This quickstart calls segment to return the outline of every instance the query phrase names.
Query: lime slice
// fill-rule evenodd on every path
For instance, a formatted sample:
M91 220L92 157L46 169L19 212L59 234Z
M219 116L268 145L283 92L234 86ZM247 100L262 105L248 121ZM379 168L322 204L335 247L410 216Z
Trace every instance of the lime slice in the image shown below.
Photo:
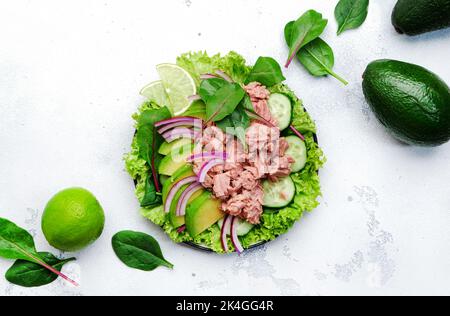
M168 106L174 115L180 115L189 108L191 102L188 98L191 96L196 94L196 85L193 79L189 74L189 73L179 66L172 64L162 64L157 66L157 70L160 76L163 85L170 102Z
M143 96L154 102L160 106L166 106L170 107L170 102L168 97L165 91L164 86L161 81L156 81L149 84L142 89L140 93Z

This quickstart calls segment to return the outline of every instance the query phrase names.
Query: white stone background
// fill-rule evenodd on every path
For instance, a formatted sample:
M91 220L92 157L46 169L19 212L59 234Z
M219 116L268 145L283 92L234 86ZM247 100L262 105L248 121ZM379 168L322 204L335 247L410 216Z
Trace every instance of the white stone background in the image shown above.
M450 144L435 148L408 147L393 140L375 119L364 100L361 88L361 76L367 64L374 59L393 58L424 65L450 83L450 29L412 38L397 34L389 21L395 0L371 0L368 19L360 29L337 36L333 11L337 0L167 0L163 1L81 0L4 0L0 4L0 216L8 218L34 233L38 250L51 250L40 231L40 217L47 200L60 189L73 186L84 186L97 195L106 212L106 228L100 239L92 246L76 254L78 261L65 267L64 271L81 282L81 287L74 288L60 280L48 286L36 289L26 289L8 284L4 278L0 277L0 295L297 295L450 295ZM331 78L313 78L296 62L286 73L287 81L303 100L318 124L320 141L329 160L321 174L323 193L320 208L307 216L286 235L264 247L241 256L217 256L174 244L157 228L139 215L139 206L134 196L133 183L124 170L123 155L128 151L133 134L133 123L130 117L142 100L138 93L141 87L157 78L154 65L164 62L174 62L177 55L188 50L206 50L210 53L236 51L244 55L251 64L261 55L271 55L282 63L288 54L282 36L284 25L308 9L316 9L330 20L323 37L335 49L336 71L350 81L348 88ZM150 233L159 240L167 258L176 265L173 271L163 268L148 273L126 268L115 256L110 245L111 236L124 228ZM0 274L4 273L11 263L0 259Z

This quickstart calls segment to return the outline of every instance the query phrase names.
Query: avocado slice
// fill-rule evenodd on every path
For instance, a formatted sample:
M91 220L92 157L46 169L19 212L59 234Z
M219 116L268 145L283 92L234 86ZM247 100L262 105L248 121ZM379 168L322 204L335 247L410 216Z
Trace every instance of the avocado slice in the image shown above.
M449 27L450 27L450 0L399 0L394 8L392 16L392 23L397 31L402 34L404 33L408 35L416 35Z
M185 185L177 192L172 203L170 210L169 217L172 224L175 228L181 227L181 226L185 224L185 216L176 216L176 210L179 200L181 196L184 192L190 185ZM194 200L201 195L204 191L200 190L196 192L195 192L189 200L188 205Z
M161 175L160 176L160 182L164 187L165 182L171 178L169 176Z
M179 149L184 146L192 144L192 139L187 138L183 138L177 140L170 143L164 142L161 146L158 151L158 153L165 156L170 154L174 151Z
M438 146L450 140L450 87L435 74L420 66L393 60L378 60L369 64L363 76L363 89L366 99L377 117L383 125L387 127L391 134L399 140L410 145L433 146Z
M180 168L187 164L186 160L192 153L193 149L193 145L189 144L181 147L165 157L164 157L160 163L158 171L161 175L173 176L174 173Z
M186 213L186 218L185 216L187 230L190 236L194 238L209 228L216 223L225 216L225 213L221 211L221 204L220 200L214 198L211 192L205 191L198 197L189 204Z

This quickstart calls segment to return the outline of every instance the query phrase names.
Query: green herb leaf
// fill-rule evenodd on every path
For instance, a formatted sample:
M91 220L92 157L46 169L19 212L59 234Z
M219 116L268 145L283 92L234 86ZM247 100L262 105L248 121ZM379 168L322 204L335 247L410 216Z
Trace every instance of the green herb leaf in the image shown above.
M23 260L38 264L40 265L69 282L75 285L79 285L77 283L55 269L42 260L36 250L33 238L27 231L17 226L17 225L6 219L0 217L0 257L10 259Z
M245 96L245 92L239 84L235 83L228 83L221 88L212 96L206 101L206 113L208 118L207 122L216 122L222 120L233 112Z
M11 283L25 287L37 287L49 284L56 280L58 276L40 265L36 263L23 260L17 260L7 272L6 271L5 278ZM37 253L41 259L50 266L59 271L60 271L65 263L76 260L75 258L61 259L56 258L53 254L46 252Z
M144 197L141 203L147 207L160 204L161 202L161 197L155 193L161 191L158 177L157 168L162 157L157 151L164 141L161 135L158 134L154 124L160 121L171 118L171 114L167 107L144 111L140 116L138 124L136 137L140 155L147 163L151 169L146 184Z
M335 17L338 23L338 29L337 34L339 35L343 33L344 31L357 28L363 24L366 19L368 12L369 0L340 0L335 9Z
M241 142L245 147L246 143L246 130L250 125L250 119L246 111L242 105L239 105L233 113L221 121L215 123L221 129L228 134L236 136Z
M240 104L244 109L248 111L253 112L255 111L254 108L253 104L249 95L247 94L246 93Z
M205 120L206 118L206 105L203 100L196 100L198 101L194 101L191 105L187 110L187 111L182 114L182 116L189 116L199 118Z
M322 18L322 14L319 13L313 10L309 10L290 26L290 32L291 34L289 40L287 41L290 49L288 59L285 67L288 68L290 64L302 47L304 46L318 37L322 34L328 22L328 20Z
M287 79L283 75L282 71L280 66L276 60L270 57L259 57L250 74L246 81L247 84L251 82L258 82L268 87L270 87L282 82Z
M141 208L142 207L151 207L156 206L162 204L162 198L158 191L157 192L156 187L154 183L155 180L153 176L153 172L151 172L147 177L144 190L144 195L140 203Z
M32 257L38 257L35 247L34 241L32 236L25 230L19 227L15 224L6 219L0 218L0 256L7 259L20 259L35 262L39 262Z
M157 134L156 139L155 136L155 132L156 130L154 126L155 123L171 118L171 114L167 107L162 108L158 109L147 110L141 113L138 124L137 131L137 140L139 147L139 151L141 158L145 160L149 165L151 164L155 153L158 153L154 149L153 142L154 138L156 141L156 148L159 148L163 141L163 138Z
M209 100L209 98L216 94L219 89L228 84L228 82L221 78L214 78L210 79L204 80L200 83L199 94L202 99L205 103Z
M298 57L302 65L309 71L311 75L316 76L323 76L330 75L341 81L345 86L349 83L333 71L334 63L334 54L332 48L324 41L320 38L318 38L303 47L302 47L298 54ZM285 30L285 36L286 42L288 42L291 34L293 25L296 21L291 21L286 25Z
M112 241L112 246L118 258L129 267L145 271L151 271L160 266L165 266L169 268L174 268L171 263L164 259L161 249L157 241L149 235L143 233L131 231L122 231L113 236Z
M318 38L302 48L299 55L299 59L303 66L314 76L323 76L330 75L334 77L345 85L349 84L347 81L338 75L332 70L334 66L334 54L332 48L324 41L320 38Z

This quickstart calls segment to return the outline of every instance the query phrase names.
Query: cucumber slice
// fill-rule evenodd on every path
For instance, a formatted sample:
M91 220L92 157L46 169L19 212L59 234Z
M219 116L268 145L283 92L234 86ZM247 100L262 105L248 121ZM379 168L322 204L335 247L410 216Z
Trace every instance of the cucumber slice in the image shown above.
M268 103L269 108L272 115L278 123L280 130L284 130L290 126L292 117L292 104L289 98L283 94L275 93L270 96Z
M290 204L293 200L295 196L296 192L295 184L294 183L290 176L280 179L276 182L272 182L267 180L263 182L263 190L264 192L263 205L270 208L282 208Z
M287 155L291 157L296 161L292 164L291 169L292 167L292 172L298 172L302 170L305 166L307 161L307 150L305 142L300 139L299 137L295 136L289 136L285 138L289 145L289 149L286 151L286 155Z
M241 219L238 219L237 232L238 236L244 236L246 235L253 229L254 225L248 222ZM222 229L224 218L222 218L218 223L220 229Z
M170 154L180 148L186 145L192 144L192 139L187 138L184 138L180 139L170 143L164 142L161 146L158 151L158 153L165 156Z

